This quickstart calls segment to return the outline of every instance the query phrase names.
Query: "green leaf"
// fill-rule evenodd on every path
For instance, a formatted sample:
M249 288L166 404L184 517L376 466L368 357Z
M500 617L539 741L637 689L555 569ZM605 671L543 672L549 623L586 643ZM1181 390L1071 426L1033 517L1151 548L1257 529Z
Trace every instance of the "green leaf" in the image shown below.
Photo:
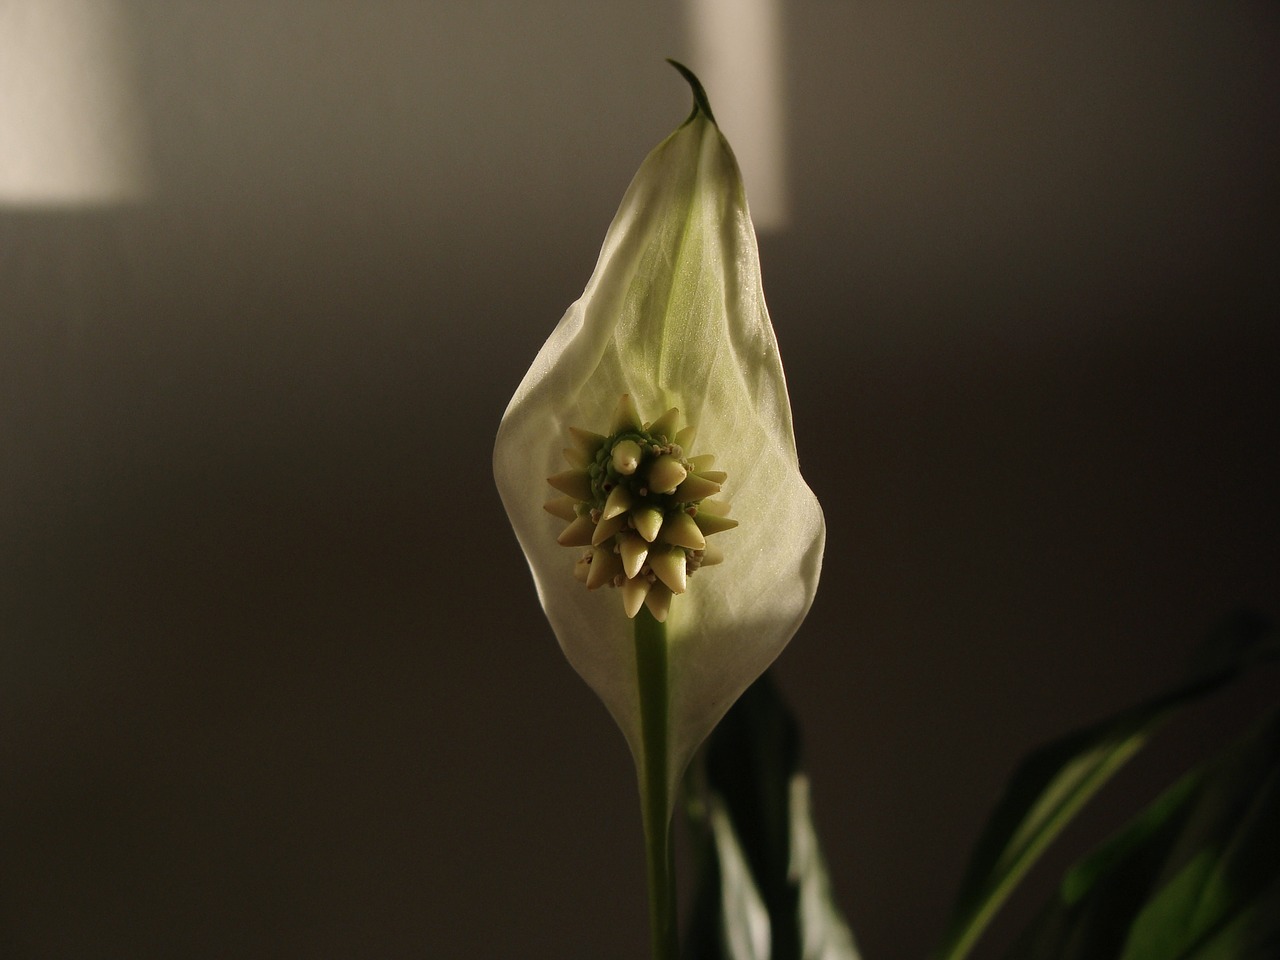
M820 852L811 814L808 778L801 772L798 728L767 672L745 692L710 738L699 771L700 788L691 802L694 831L701 836L699 880L686 941L686 956L692 960L859 960L852 934L834 902L827 870Z
M1221 688L1254 663L1274 658L1280 651L1280 642L1271 622L1255 614L1243 612L1230 620L1213 635L1196 656L1190 679L1178 688L1102 722L1054 741L1031 754L1016 770L982 834L964 878L938 956L939 960L959 960L967 955L1005 899L1054 838L1111 776L1145 744L1158 727L1180 708Z
M1280 953L1280 709L1252 736L1223 756L1191 773L1159 798L1131 824L1069 872L1056 898L1011 951L1008 960L1264 960Z

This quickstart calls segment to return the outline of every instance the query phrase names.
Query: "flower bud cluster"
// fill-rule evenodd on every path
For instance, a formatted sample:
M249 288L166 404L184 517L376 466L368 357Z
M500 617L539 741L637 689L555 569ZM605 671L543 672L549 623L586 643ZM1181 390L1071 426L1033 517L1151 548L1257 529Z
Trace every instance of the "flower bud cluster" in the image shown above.
M713 469L714 456L686 456L696 433L692 425L677 429L679 413L674 407L653 422L642 422L630 395L622 395L608 436L570 427L573 445L563 451L570 468L547 479L549 484L564 495L546 503L545 510L569 523L557 539L562 546L587 548L575 565L574 574L590 591L605 585L621 588L626 616L634 618L643 604L658 621L666 621L673 595L685 592L690 573L723 560L720 552L706 543L707 536L737 527L737 520L728 519L729 503L708 499L719 492L728 475Z

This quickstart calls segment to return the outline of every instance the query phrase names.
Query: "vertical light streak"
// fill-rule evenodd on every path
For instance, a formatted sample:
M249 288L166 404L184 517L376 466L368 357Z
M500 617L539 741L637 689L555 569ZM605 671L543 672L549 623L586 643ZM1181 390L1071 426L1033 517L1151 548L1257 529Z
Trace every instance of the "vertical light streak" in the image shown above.
M789 201L787 188L783 78L784 44L779 0L685 0L691 52L688 65L698 74L709 94L718 123L733 146L742 169L754 224L758 231L778 230L787 224Z
M99 205L141 199L147 188L142 116L128 70L129 48L120 5L112 0L8 0L0 4L0 205L30 207Z

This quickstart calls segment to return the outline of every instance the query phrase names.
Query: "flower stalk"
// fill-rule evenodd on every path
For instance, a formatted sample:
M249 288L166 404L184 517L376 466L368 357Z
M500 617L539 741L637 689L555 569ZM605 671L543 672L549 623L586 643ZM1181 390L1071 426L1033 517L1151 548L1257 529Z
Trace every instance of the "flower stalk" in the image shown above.
M668 652L666 628L647 610L640 610L634 621L634 644L640 691L641 726L646 759L641 771L641 806L646 848L651 941L654 960L679 960L679 944L674 856L671 828L673 803L667 780Z
M756 244L738 167L694 75L679 67L694 91L691 115L646 158L621 203L583 296L569 308L540 351L506 409L494 448L494 473L504 506L529 564L543 609L569 662L601 698L625 736L636 765L645 827L656 960L675 960L677 939L670 825L679 783L698 746L745 688L779 655L806 615L818 585L825 534L821 509L800 473L783 370L762 292ZM544 478L556 492L548 503Z

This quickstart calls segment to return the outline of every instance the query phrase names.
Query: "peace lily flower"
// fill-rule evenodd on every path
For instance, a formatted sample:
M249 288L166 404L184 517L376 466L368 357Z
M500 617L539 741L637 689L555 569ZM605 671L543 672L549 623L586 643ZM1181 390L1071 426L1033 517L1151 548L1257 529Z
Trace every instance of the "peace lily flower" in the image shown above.
M651 896L671 897L663 856L676 788L697 747L744 689L775 659L804 619L817 587L825 533L821 509L799 471L783 369L764 300L755 239L738 166L695 77L675 63L694 89L694 108L688 119L647 157L627 191L583 295L570 307L538 354L505 411L494 449L495 477L505 508L529 563L544 610L569 662L604 701L630 745L637 767L650 850ZM655 921L655 941L674 942L673 912Z

